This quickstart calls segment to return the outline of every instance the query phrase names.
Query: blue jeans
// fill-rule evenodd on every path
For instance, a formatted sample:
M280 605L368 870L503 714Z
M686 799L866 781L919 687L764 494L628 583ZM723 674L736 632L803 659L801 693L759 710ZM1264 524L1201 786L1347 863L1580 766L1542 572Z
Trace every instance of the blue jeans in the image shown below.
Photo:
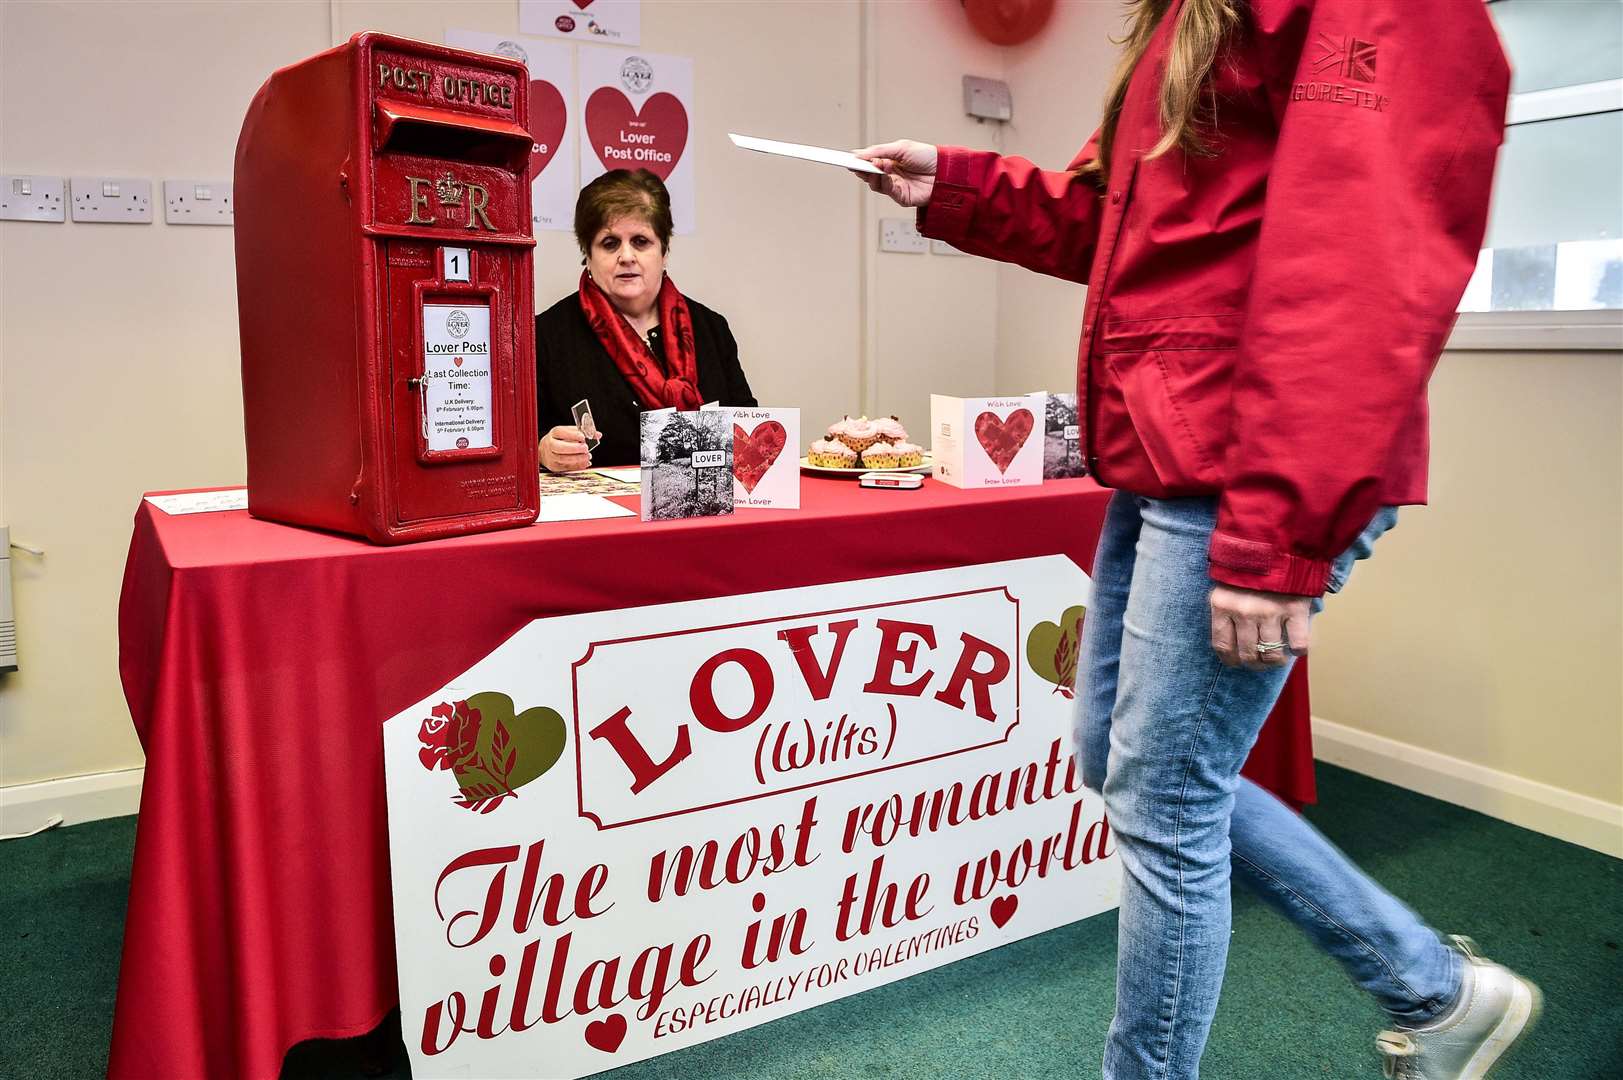
M1299 815L1238 773L1288 677L1289 664L1258 671L1222 666L1210 644L1208 543L1215 524L1215 498L1151 499L1118 492L1109 505L1096 559L1079 669L1078 749L1086 786L1102 792L1123 865L1116 1006L1102 1067L1105 1080L1195 1080L1224 975L1231 921L1230 868L1328 953L1401 1024L1422 1025L1451 1005L1463 978L1458 955L1411 911L1368 878ZM1396 522L1396 510L1387 507L1335 563L1329 591L1339 591L1356 560L1368 557L1374 541Z

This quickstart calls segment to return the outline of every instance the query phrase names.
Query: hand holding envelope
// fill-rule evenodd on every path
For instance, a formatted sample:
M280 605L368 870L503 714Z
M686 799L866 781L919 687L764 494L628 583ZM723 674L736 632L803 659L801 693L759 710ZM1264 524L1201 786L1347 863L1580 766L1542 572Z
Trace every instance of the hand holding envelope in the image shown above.
M872 162L880 171L881 175L864 175L860 177L873 191L888 196L902 207L919 207L927 204L933 192L937 169L937 151L935 145L909 140L900 140L869 147L855 152L858 158Z
M907 140L875 145L853 153L829 148L771 140L729 133L730 140L741 148L773 155L837 166L858 174L872 190L887 195L903 207L918 207L927 203L933 190L937 164L936 148L930 144Z

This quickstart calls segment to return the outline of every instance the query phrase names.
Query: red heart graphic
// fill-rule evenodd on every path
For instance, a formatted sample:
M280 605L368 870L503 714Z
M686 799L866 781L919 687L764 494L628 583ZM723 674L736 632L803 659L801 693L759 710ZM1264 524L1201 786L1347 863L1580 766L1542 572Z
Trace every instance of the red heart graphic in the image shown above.
M584 10L589 7L593 0L573 0L573 2L579 9Z
M994 413L987 411L980 414L975 421L975 431L977 439L1001 474L1005 472L1033 430L1034 422L1031 412L1025 408L1018 408L1011 413L1006 420L1000 420Z
M760 424L748 435L737 423L733 427L734 447L734 475L748 492L752 492L764 475L778 459L786 443L786 431L779 422L769 420Z
M605 1053L614 1053L620 1046L627 1032L627 1021L622 1014L612 1014L603 1020L591 1022L586 1027L584 1036L587 1043L596 1049Z
M453 364L458 368L462 365L463 361L463 357L459 356L455 356L453 359Z
M531 80L529 84L529 104L530 127L533 142L529 166L529 179L533 181L546 167L556 155L565 132L567 117L565 103L560 91L552 84L544 80Z
M688 136L688 116L680 100L670 93L662 92L651 95L638 111L622 92L612 87L600 87L589 97L585 111L585 123L593 149L606 168L645 168L666 181L679 162ZM651 137L650 141L627 141L634 137ZM610 150L628 155L624 157L610 155Z
M990 916L996 927L1001 928L1012 918L1018 907L1018 897L1012 894L992 900L990 907Z

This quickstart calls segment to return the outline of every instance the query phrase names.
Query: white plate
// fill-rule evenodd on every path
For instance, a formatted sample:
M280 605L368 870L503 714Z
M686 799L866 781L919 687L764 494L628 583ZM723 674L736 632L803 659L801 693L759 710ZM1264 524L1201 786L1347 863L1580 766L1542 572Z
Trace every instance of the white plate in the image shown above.
M865 472L876 471L904 473L922 473L927 474L933 470L933 456L926 451L920 465L902 468L875 469L867 466L860 466L849 468L818 466L809 463L809 457L799 458L799 465L803 472L817 475L843 477L855 479Z

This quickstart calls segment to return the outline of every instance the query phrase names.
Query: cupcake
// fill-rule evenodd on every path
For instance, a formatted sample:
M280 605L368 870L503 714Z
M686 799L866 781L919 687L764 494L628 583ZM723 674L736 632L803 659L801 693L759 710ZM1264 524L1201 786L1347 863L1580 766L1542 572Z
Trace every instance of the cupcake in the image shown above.
M897 417L893 415L874 420L873 425L880 439L894 444L907 441L908 433Z
M892 448L897 460L894 467L903 468L910 468L922 465L924 452L921 446L908 442L904 440L893 444Z
M889 442L881 440L872 444L869 448L862 452L862 460L865 467L871 469L893 469L898 467L900 462L896 446Z
M827 435L828 440L837 440L859 454L866 450L876 442L880 436L875 423L864 416L854 420L848 416L830 426Z
M808 454L808 463L814 466L828 468L848 468L853 469L858 466L858 453L842 442L831 440L818 440L811 444Z

